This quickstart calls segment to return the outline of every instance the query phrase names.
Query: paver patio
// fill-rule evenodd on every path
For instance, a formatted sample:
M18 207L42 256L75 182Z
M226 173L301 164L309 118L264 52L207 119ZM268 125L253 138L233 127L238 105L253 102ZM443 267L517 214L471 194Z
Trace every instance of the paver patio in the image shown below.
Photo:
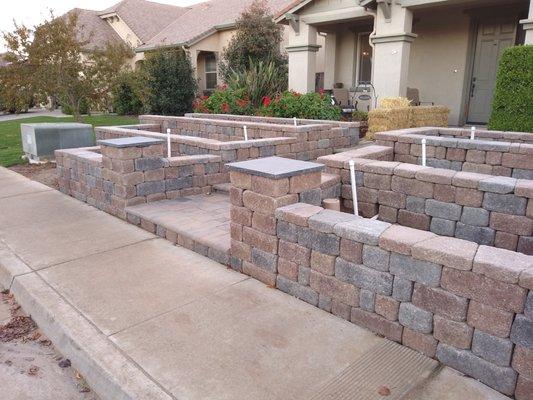
M103 398L176 399L310 399L336 377L345 394L354 388L378 398L376 384L389 385L393 398L425 380L437 364L417 353L376 336L368 331L222 266L209 259L83 204L58 192L49 191L0 167L0 285L10 288L22 306ZM464 385L464 390L457 396L466 396L470 399L501 399L505 397L470 379L455 375L446 377L439 373L440 380L435 387ZM347 387L344 371L373 371L372 380L367 376ZM404 398L432 400L444 398L437 390L420 389L420 393ZM4 187L19 187L17 191L8 192ZM377 358L374 354L387 354L390 358ZM405 368L386 368L393 363ZM398 387L390 382L403 382Z

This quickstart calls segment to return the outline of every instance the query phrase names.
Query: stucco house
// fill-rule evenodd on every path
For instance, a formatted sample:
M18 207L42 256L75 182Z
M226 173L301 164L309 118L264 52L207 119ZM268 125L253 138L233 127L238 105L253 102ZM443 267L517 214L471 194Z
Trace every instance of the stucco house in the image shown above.
M288 25L289 84L291 89L301 92L314 91L318 75L323 74L324 89L329 89L341 82L345 88L352 88L362 81L372 81L378 98L393 96L406 96L408 87L418 89L421 100L447 106L451 109L449 123L456 126L468 123L482 124L488 122L499 57L504 49L515 44L533 44L533 0L299 0L293 2L276 16L276 21ZM318 50L323 50L325 60L323 69L317 69ZM319 42L323 37L324 49Z
M108 9L101 11L74 9L78 14L81 38L89 40L88 49L103 47L108 42L122 41L132 47L136 55L129 61L134 69L145 57L146 52L159 48L182 48L188 51L195 69L201 91L210 91L222 82L218 74L218 63L222 53L235 32L235 22L243 11L251 4L253 0L210 0L187 7L181 7L142 0L123 0ZM293 0L266 0L267 5L273 14L277 14L291 4ZM323 58L319 55L315 69L323 69ZM288 27L285 31L288 38ZM318 43L323 43L320 37Z

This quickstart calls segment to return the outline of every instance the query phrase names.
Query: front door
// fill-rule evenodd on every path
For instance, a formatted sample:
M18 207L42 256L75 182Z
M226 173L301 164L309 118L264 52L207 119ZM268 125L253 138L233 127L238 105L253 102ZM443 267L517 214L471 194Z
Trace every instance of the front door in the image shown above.
M500 56L506 48L514 45L516 33L516 21L512 19L501 20L495 19L486 20L480 21L478 29L474 61L473 73L471 83L468 119L468 123L487 124L491 113L493 94L496 78Z

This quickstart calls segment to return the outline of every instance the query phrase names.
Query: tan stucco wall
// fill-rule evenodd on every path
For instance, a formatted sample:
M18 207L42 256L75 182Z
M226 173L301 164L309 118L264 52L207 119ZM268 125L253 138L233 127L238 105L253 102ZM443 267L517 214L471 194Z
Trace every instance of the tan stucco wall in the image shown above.
M431 101L438 105L444 105L451 109L449 123L456 126L460 121L463 90L465 83L465 71L467 67L467 57L469 41L470 20L468 15L458 9L449 9L444 12L436 14L433 12L415 13L415 22L413 30L418 36L412 44L408 78L408 87L419 88L421 101Z
M106 19L106 20L122 39L127 44L133 48L138 46L143 43L137 36L121 18L116 16L112 17Z
M350 31L345 31L337 33L336 61L335 76L334 83L343 83L344 88L350 89L354 84L355 69L356 49L356 42L357 34Z

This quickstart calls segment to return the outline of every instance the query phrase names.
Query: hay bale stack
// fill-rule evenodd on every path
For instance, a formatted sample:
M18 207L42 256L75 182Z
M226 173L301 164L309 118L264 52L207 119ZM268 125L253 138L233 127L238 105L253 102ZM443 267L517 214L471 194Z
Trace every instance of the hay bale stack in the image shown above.
M374 133L379 132L400 129L409 128L411 124L411 107L403 107L401 108L392 108L388 109L384 108L375 109L370 111L368 117L369 130L367 134L367 138L371 139Z
M448 117L450 112L449 108L441 106L419 106L415 107L411 107L411 127L425 127L429 126L440 127L446 127L448 124Z
M448 123L448 116L450 111L447 107L439 106L418 106L412 107L408 99L401 97L396 97L392 98L385 98L381 100L379 108L369 112L368 117L368 123L369 127L367 135L367 138L372 139L374 133L379 132L409 128L433 126L438 127L445 127Z

